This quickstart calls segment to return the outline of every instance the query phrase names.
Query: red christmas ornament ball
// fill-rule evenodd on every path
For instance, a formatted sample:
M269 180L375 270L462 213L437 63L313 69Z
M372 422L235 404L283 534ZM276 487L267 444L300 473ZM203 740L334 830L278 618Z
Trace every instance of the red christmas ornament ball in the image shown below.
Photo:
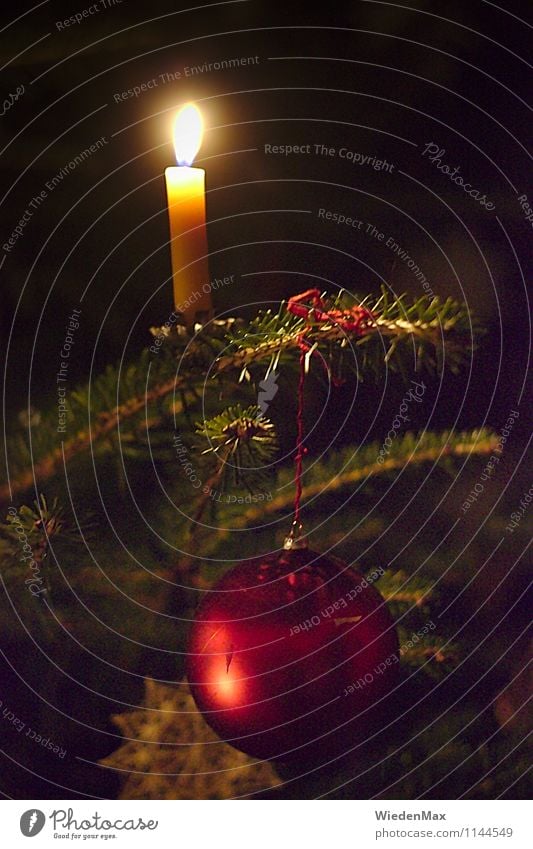
M342 561L305 549L294 549L243 562L226 573L200 604L191 631L187 657L187 674L194 700L206 720L222 739L253 757L299 763L321 760L346 750L367 737L376 726L376 717L383 716L383 705L397 681L399 645L394 624L384 600L372 583Z

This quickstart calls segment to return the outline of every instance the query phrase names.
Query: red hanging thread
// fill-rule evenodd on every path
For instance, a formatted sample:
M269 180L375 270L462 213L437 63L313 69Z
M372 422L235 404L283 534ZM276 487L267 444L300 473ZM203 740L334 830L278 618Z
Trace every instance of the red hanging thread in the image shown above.
M306 450L303 444L304 435L303 434L304 425L303 416L305 373L307 346L300 344L299 373L299 377L297 401L297 428L296 445L295 468L295 492L294 521L299 527L300 523L301 499L303 487L302 480L303 458Z
M291 297L287 303L287 310L297 316L305 318L309 327L311 322L322 324L329 322L339 326L344 331L354 333L358 336L364 335L366 331L375 325L375 319L371 311L364 307L358 306L341 310L336 308L328 311L318 289L309 289L299 295ZM299 377L297 401L297 429L295 463L295 488L294 525L297 529L301 526L300 517L301 509L303 458L307 451L303 444L304 438L304 422L303 418L304 390L306 367L306 358L312 347L304 340L305 330L298 339L298 346L300 350L299 365ZM330 374L328 367L320 354L325 369Z

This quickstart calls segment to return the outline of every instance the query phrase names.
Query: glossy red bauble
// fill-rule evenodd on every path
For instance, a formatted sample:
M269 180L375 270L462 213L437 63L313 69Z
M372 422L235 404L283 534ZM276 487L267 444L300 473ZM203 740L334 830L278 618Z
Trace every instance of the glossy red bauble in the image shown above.
M187 660L188 679L197 707L221 738L254 757L292 762L322 761L364 739L372 731L388 694L397 681L398 641L394 624L385 602L370 581L339 560L301 548L247 561L230 570L206 596L198 609L191 632Z

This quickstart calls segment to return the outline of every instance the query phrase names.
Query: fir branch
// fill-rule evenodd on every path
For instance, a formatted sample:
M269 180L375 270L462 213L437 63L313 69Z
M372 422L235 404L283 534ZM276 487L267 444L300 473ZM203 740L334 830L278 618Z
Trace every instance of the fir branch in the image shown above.
M446 431L440 434L424 433L420 435L409 433L397 441L391 448L389 457L382 463L377 462L380 446L375 443L365 446L355 454L351 451L351 458L348 462L342 453L336 459L336 465L340 465L342 470L336 472L330 462L327 468L327 478L323 477L320 467L315 466L311 474L306 473L307 481L304 485L302 494L305 510L305 501L321 495L335 492L346 487L352 486L373 476L393 473L407 465L419 465L423 463L440 463L466 456L489 455L498 448L499 442L497 435L483 429L470 432L455 433L451 431ZM239 516L234 517L231 529L221 529L219 533L224 537L228 536L231 530L244 528L259 521L265 517L290 508L294 500L293 488L282 487L283 494L259 507L249 509ZM280 485L284 481L281 476ZM313 476L319 479L313 480Z
M213 491L224 486L224 478L231 474L235 485L244 485L250 492L259 487L265 476L263 469L272 459L277 452L277 442L272 423L263 415L258 406L251 406L245 409L239 405L225 409L223 413L197 424L196 431L204 437L209 446L201 453L216 455L218 466L204 486L192 522L190 533L193 537ZM231 458L235 461L230 466Z
M451 371L456 372L475 346L475 337L482 333L482 329L464 305L450 298L443 302L435 296L424 295L412 303L408 303L406 294L392 299L386 287L382 287L381 296L376 299L354 297L343 293L330 304L330 313L362 307L369 311L374 319L366 323L362 329L352 332L346 329L342 319L316 320L311 309L306 319L289 313L284 303L275 315L270 310L260 314L248 327L236 327L230 334L233 344L230 353L219 359L218 367L221 372L235 367L244 369L253 364L268 359L272 362L269 368L275 368L280 357L299 347L303 335L309 347L317 345L318 350L334 342L341 349L353 349L352 367L359 376L368 369L378 374L384 363L395 370L406 371L405 359L415 360L415 370L441 371L445 363ZM356 363L360 353L362 360Z
M210 446L201 453L205 454L214 453L223 467L232 457L235 461L233 467L236 485L247 484L247 472L256 477L259 468L269 463L277 452L277 442L273 425L262 413L258 406L251 406L245 409L239 405L228 408L222 413L197 425L197 430L205 439Z
M60 536L70 537L71 532L62 510L55 498L50 508L42 494L32 507L23 504L19 509L9 508L5 523L0 523L0 550L2 554L2 574L6 578L13 576L20 578L21 572L26 575L24 585L32 596L51 591L49 581L43 566L48 554L50 539Z
M142 396L131 398L123 404L115 407L108 412L103 412L99 414L91 428L80 430L75 437L65 442L61 446L54 449L40 460L31 468L25 470L7 484L0 487L0 501L6 500L11 496L30 489L34 482L44 482L59 472L63 465L76 456L88 450L91 444L114 432L117 428L120 422L133 416L144 409L149 403L162 398L175 390L179 384L175 377L170 380L161 384Z
M219 466L207 481L203 487L201 496L194 515L191 520L191 524L189 534L191 538L193 537L199 527L200 522L211 497L211 493L216 490L219 485L224 474L226 465L231 450L228 446L219 458Z
M434 601L433 581L424 576L416 575L408 575L404 570L387 570L380 580L380 592L392 606L403 610L408 609L422 611L426 610L426 603L429 598Z
M18 548L20 535L22 531L34 551L45 550L50 538L59 534L65 528L65 521L63 511L58 505L59 500L55 499L49 508L45 496L41 494L38 500L34 501L33 508L26 505L21 506L18 510L11 508L6 518L6 522L0 524L0 533L13 544L14 548Z
M459 651L457 645L450 645L442 638L434 638L431 640L426 636L418 645L406 648L403 653L402 658L407 665L416 667L423 666L427 672L431 671L432 675L436 672L440 673L449 671L450 667L456 664L459 658ZM438 665L438 667L433 666L429 669L428 661Z
M163 333L169 346L155 357L146 349L125 371L109 368L89 386L70 394L70 426L77 435L57 446L57 413L55 409L42 417L38 427L32 427L32 455L24 440L17 436L9 443L8 454L13 472L9 483L0 487L0 501L4 502L35 485L39 486L60 472L63 464L87 452L94 443L103 444L126 421L133 427L144 414L148 419L148 407L159 404L174 393L181 399L175 406L186 411L185 394L197 395L197 389L205 391L205 375L210 369L216 378L230 379L233 371L244 373L256 363L270 361L269 368L276 367L280 359L294 361L304 330L306 343L329 356L351 352L348 365L360 376L370 371L379 372L385 362L405 374L414 367L442 368L444 364L455 371L471 350L480 327L474 324L466 307L449 299L444 302L425 296L410 304L404 296L392 298L385 288L378 299L355 299L355 305L370 310L373 318L359 333L351 333L334 320L317 322L292 315L283 303L275 316L269 312L260 315L247 325L234 319L213 322L192 340ZM149 415L153 427L166 420L169 410ZM345 303L347 294L332 302L332 309L354 309ZM112 407L111 400L117 398L118 392L125 400ZM146 377L149 372L151 388L146 392ZM221 355L230 339L230 353ZM179 357L179 372L176 376L176 357ZM88 415L93 416L93 424L87 425Z

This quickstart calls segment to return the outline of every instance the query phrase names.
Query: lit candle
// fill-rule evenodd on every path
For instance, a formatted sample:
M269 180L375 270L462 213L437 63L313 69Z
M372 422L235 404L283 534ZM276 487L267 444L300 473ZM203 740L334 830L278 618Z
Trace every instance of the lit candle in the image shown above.
M174 300L175 310L184 314L186 324L190 327L196 320L202 323L212 316L212 302L210 293L205 214L205 173L203 169L190 167L201 145L203 126L201 114L194 104L187 104L179 112L176 118L174 130L174 142L178 166L166 168L165 177L168 203Z

